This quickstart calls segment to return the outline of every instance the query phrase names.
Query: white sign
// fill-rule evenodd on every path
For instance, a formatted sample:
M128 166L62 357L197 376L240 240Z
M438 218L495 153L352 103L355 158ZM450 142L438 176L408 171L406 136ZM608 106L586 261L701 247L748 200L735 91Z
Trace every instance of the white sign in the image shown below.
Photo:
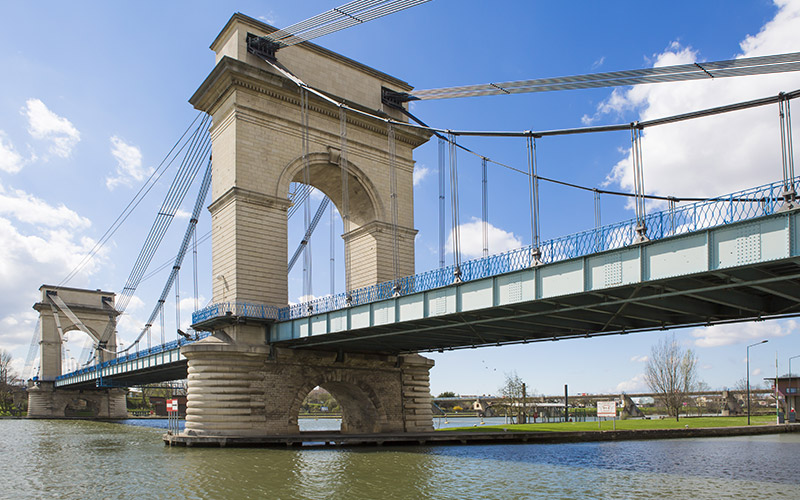
M597 417L616 417L616 401L597 401Z
M178 400L176 399L168 399L166 402L166 408L168 412L172 411L177 412L178 410Z

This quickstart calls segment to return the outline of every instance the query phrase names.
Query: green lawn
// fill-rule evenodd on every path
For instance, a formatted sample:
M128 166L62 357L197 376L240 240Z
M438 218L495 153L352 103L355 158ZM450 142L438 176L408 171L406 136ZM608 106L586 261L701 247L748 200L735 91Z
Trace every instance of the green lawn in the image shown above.
M673 419L660 419L644 420L640 419L628 420L616 420L616 430L662 429L683 428L687 427L692 428L741 426L747 425L747 417L735 416L737 417L698 417L682 418L677 422ZM520 424L492 425L480 425L476 427L459 427L440 429L442 431L485 431L489 432L518 431L557 432L584 431L612 430L612 420L600 422L583 422ZM754 425L772 424L776 422L776 416L752 416L750 422Z

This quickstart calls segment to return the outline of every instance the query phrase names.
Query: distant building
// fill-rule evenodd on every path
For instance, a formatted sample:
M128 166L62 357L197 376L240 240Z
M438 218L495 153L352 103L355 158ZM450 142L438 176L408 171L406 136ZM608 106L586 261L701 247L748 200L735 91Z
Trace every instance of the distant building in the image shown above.
M800 376L789 376L764 379L772 383L774 389L777 379L777 390L779 405L780 409L786 417L792 420L791 414L796 411L800 411Z

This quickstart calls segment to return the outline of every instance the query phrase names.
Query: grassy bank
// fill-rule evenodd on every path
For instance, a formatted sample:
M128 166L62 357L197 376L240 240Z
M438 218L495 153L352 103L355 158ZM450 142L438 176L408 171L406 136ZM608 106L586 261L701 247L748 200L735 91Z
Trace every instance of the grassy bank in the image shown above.
M747 426L747 417L737 416L735 417L698 417L682 418L677 422L673 419L647 419L616 420L616 430L644 430L690 428L701 428ZM605 430L612 430L612 420L600 422L581 422L521 424L486 425L440 429L442 432L453 431L503 432L510 431L553 432L581 432ZM751 416L751 424L756 425L774 424L777 417L773 416Z

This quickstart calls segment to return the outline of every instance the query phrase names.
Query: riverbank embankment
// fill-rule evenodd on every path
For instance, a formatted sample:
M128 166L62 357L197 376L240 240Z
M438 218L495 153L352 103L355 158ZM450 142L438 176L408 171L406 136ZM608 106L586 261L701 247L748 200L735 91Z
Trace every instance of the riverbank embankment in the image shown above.
M176 446L249 447L322 447L438 445L501 444L519 443L538 444L603 441L645 440L736 436L800 432L800 424L763 425L693 428L547 432L535 431L476 431L451 430L422 433L354 434L342 434L338 432L318 431L285 436L250 436L246 437L177 435L165 434L163 438L166 445Z

